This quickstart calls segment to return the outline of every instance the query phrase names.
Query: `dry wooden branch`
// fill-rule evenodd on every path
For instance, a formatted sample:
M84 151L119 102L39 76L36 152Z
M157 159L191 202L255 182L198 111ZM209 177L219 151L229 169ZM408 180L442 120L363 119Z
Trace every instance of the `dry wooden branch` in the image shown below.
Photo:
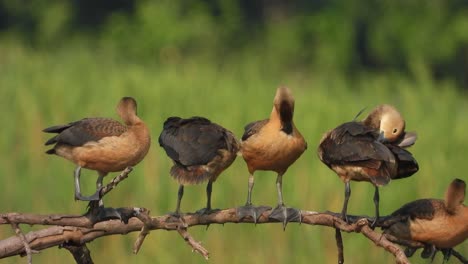
M68 243L61 245L60 247L67 249L73 256L77 264L92 264L94 263L91 257L90 251L87 247L86 244L80 245L75 245Z
M123 171L120 174L114 178L105 186L100 190L100 197L103 197L117 186L121 181L125 180L132 171L133 169L132 167L128 167Z
M204 256L208 255L196 241L188 235L171 215L155 216L143 221L135 217L130 219L127 225L117 220L110 220L98 223L90 227L89 219L84 216L70 216L64 215L56 216L10 213L0 216L0 224L9 218L17 223L27 224L54 225L56 226L26 234L26 240L32 249L39 250L61 245L68 242L78 245L82 245L100 237L117 234L126 234L130 232L143 231L146 225L146 231L159 229L170 230L177 230L192 247ZM388 240L379 233L368 227L368 222L366 216L354 223L348 224L332 213L322 213L302 210L302 224L329 226L345 232L360 232L377 245L382 247L389 252L393 254L399 263L409 263L403 251L396 245ZM187 225L183 228L199 225L234 223L254 223L252 218L239 219L235 208L222 210L208 215L187 214L183 216L182 221ZM25 253L22 241L15 236L0 241L0 258L21 254ZM276 222L268 218L270 211L265 211L258 219L257 224L262 224ZM126 210L139 212L141 208L123 208Z
M188 227L184 226L180 225L177 229L178 232L187 243L191 246L193 251L198 253L201 254L207 261L209 258L209 253L203 246L202 247L200 242L195 241L192 236L188 233L187 228Z
M143 226L137 239L134 244L133 251L134 255L138 253L147 235L148 235L151 228L151 218L149 214L149 210L145 209L142 209L136 216L143 224Z
M26 239L23 233L19 227L19 225L15 223L11 223L11 226L18 238L20 239L24 246L24 250L25 250L27 256L27 260L28 264L31 264L32 262L32 254L37 252L31 250L31 248L26 240Z

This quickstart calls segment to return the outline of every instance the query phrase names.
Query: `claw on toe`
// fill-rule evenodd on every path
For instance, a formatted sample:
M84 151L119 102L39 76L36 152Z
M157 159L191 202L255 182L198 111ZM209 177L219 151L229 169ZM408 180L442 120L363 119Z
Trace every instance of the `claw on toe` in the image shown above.
M246 217L252 217L253 220L255 224L256 224L260 216L266 211L270 210L272 208L268 206L258 206L258 207L251 205L244 205L246 206L238 207L237 210L237 215L240 220Z
M282 205L278 205L270 214L269 218L272 219L276 220L283 223L283 230L285 230L288 222L297 222L301 223L302 219L301 218L301 214L300 210Z

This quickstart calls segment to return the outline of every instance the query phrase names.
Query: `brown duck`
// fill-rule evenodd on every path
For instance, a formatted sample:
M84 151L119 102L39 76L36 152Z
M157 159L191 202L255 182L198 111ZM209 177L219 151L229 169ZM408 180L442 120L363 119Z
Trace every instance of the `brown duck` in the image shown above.
M342 218L347 221L347 206L351 192L350 181L366 181L372 183L375 187L374 200L376 217L373 226L379 218L379 186L384 186L394 179L407 178L419 170L418 164L411 154L403 148L413 145L417 136L413 133L405 133L405 121L399 112L393 107L389 105L379 105L361 122L355 121L347 122L328 132L323 137L318 148L318 155L321 161L338 174L345 184L345 198L342 211Z
M199 210L198 214L206 214L212 212L211 203L212 184L224 170L230 166L236 158L239 148L239 144L232 132L215 123L203 117L195 117L184 119L177 117L170 117L164 122L163 129L159 137L159 144L165 151L168 157L172 159L174 164L171 169L170 173L179 183L178 197L175 215L180 217L180 205L183 195L184 189L184 185L191 184L197 184L208 181L206 190L207 198L206 208Z
M468 207L463 204L465 197L466 185L464 181L456 178L449 186L445 194L445 200L433 199L422 199L411 202L403 206L390 215L396 217L403 217L402 220L395 223L388 228L385 232L403 240L418 241L427 244L441 250L444 254L444 260L447 261L450 256L452 248L464 242L468 237Z
M44 144L46 145L55 144L54 147L46 152L48 154L54 154L62 157L75 163L77 166L74 172L75 182L75 200L92 201L100 201L100 205L102 206L99 193L102 186L103 178L110 172L116 172L124 170L127 167L135 166L144 158L148 151L150 146L150 134L146 125L137 115L137 103L132 97L123 97L117 105L117 112L125 124L109 118L87 118L64 125L53 126L42 130L48 133L59 133ZM80 176L81 168L98 171L97 191L92 196L82 196L80 189Z
M282 189L282 179L289 166L295 162L307 148L306 142L294 124L293 119L295 100L290 90L286 87L281 87L277 89L273 103L274 105L271 113L269 119L253 122L246 126L242 139L241 148L241 152L249 170L248 193L246 205L237 209L239 217L252 216L255 222L265 209L264 207L253 207L251 200L252 191L254 184L254 171L261 170L273 171L277 173L277 178L276 182L278 195L278 206L271 212L270 217L283 223L284 228L289 221L295 220L300 221L300 213L297 209L285 207L283 200Z

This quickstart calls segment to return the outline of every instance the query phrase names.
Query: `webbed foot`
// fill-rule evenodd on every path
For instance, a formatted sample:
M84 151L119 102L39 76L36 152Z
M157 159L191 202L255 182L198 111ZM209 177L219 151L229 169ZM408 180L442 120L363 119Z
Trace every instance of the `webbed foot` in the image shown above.
M252 217L253 220L256 225L258 219L263 213L263 212L267 211L271 209L271 207L267 206L259 206L257 207L250 204L251 205L247 204L244 206L239 207L235 210L237 211L237 216L241 219L245 218L246 217Z
M277 207L273 209L269 216L270 219L274 219L278 221L283 223L283 229L284 231L288 222L297 222L301 223L301 214L300 210L282 205L278 205Z

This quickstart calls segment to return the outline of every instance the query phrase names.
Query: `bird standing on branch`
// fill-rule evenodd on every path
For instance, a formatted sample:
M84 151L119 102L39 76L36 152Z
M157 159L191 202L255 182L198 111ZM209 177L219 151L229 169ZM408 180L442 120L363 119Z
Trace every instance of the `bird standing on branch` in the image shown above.
M46 142L45 145L55 144L54 147L46 152L48 154L55 154L75 163L77 166L74 172L75 184L75 200L90 201L99 201L99 208L104 209L100 195L103 179L109 172L117 172L136 165L144 158L150 147L150 134L148 129L144 122L137 115L137 104L134 98L128 97L123 97L117 105L117 112L125 124L109 118L87 118L64 125L53 126L42 130L48 133L59 133ZM98 178L96 184L96 192L90 196L82 196L80 188L80 182L81 168L98 171Z
M391 217L397 217L402 220L391 225L385 232L400 239L425 243L427 246L423 252L422 257L433 257L436 251L433 249L438 249L442 251L444 255L444 261L448 261L452 248L464 242L468 237L468 207L463 204L465 197L466 185L464 181L456 178L449 186L445 194L445 200L433 199L421 199L409 203L392 213ZM407 255L412 255L415 250L410 249L405 252L411 252Z
M207 119L202 117L195 117L184 119L177 117L170 117L164 122L163 129L159 137L159 144L165 151L168 157L172 159L174 164L171 169L170 173L179 183L178 198L175 216L180 217L180 205L183 195L184 189L184 185L191 184L197 184L208 181L206 190L207 198L207 202L206 207L198 211L199 214L208 214L213 211L211 207L211 201L212 185L221 173L233 163L239 150L239 144L233 133L219 125L214 123Z
M239 217L251 216L255 222L265 209L265 208L253 206L251 201L252 191L254 184L254 171L261 170L273 171L277 173L277 178L276 182L278 195L278 206L271 213L269 217L284 223L282 228L286 227L287 222L294 220L300 221L300 211L293 208L287 208L283 202L282 187L282 177L287 170L302 154L306 150L307 145L303 137L295 126L293 121L294 107L295 100L290 90L286 87L281 87L277 89L273 104L274 105L269 119L253 122L246 126L242 139L241 148L241 152L249 170L248 195L246 205L237 209Z
M349 198L351 194L350 181L369 181L375 186L374 201L376 218L372 224L374 226L379 217L379 187L388 184L391 180L405 178L414 174L419 168L417 162L409 152L404 149L414 144L416 140L416 133L405 133L405 122L402 116L392 105L379 105L361 122L355 121L347 122L328 132L323 137L318 148L318 155L321 161L338 174L345 184L345 198L342 211L342 218L347 221L347 207Z

